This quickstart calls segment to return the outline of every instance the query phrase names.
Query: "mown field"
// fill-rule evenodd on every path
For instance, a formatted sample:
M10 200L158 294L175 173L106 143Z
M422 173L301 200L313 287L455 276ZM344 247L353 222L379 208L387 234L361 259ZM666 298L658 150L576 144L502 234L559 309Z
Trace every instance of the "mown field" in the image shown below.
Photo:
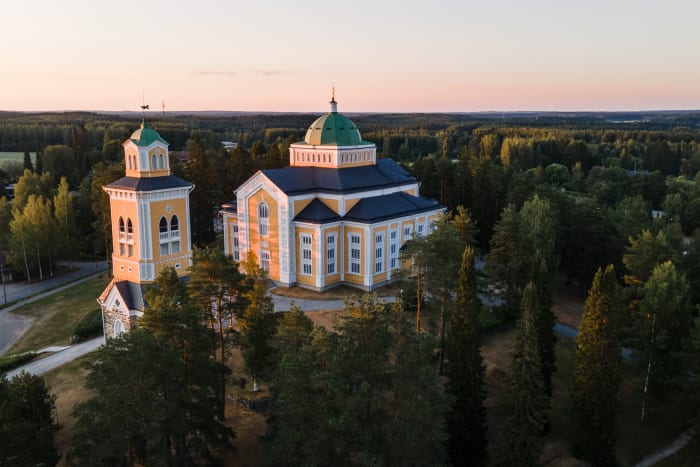
M0 164L7 161L14 161L23 162L24 158L24 152L0 152ZM36 163L36 153L31 153L32 163Z

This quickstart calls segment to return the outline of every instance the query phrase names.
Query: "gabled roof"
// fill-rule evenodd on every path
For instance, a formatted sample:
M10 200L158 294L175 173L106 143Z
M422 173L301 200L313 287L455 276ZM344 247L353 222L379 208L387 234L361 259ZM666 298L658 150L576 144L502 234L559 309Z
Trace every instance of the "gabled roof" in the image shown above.
M101 294L98 300L103 305L108 298L112 290L115 290L117 294L121 297L121 302L130 310L143 310L145 306L144 290L142 286L139 284L124 280L119 280L114 278Z
M299 221L323 224L324 223L335 222L341 220L340 216L333 211L321 201L317 197L308 204L300 213L295 216L294 221Z
M114 188L140 192L145 191L155 191L165 189L190 187L194 186L190 183L173 175L168 176L156 177L124 177L109 184L104 188Z
M264 170L261 172L280 189L288 195L320 192L329 193L348 193L401 185L412 183L416 183L416 179L394 161L390 159L379 159L375 165L368 165L356 167L340 168L310 167L290 167Z
M237 212L237 204L236 200L230 201L232 202L222 204L221 207L220 212L224 212L234 214L238 213Z
M143 310L145 306L144 291L142 285L127 281L118 281L114 284L123 299L126 306L131 310Z
M370 223L382 221L387 219L444 209L444 207L436 201L421 197L412 196L404 192L398 192L385 195L361 199L343 218L343 220Z

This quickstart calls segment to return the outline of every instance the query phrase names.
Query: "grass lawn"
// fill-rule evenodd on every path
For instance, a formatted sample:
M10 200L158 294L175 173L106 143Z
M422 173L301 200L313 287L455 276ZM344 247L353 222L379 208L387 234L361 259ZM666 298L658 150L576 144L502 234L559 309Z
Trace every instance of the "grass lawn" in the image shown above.
M98 307L96 300L108 283L109 278L104 277L93 279L24 306L14 311L15 314L36 318L28 331L5 353L9 355L29 351L34 351L49 346L57 346L68 345L71 337L76 326L86 314Z
M90 396L91 392L84 387L87 370L82 366L96 357L94 353L88 354L51 371L43 375L51 393L57 396L56 403L56 418L61 427L55 437L55 444L60 454L65 455L67 449L71 446L76 420L71 414L75 405ZM61 460L58 465L66 465L64 460Z

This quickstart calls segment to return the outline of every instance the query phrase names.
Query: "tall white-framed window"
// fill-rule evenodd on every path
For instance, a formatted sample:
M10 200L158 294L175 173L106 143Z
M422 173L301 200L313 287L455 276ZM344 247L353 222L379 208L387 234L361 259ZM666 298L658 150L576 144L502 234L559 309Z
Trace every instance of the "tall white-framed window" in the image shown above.
M260 268L268 273L270 269L270 252L267 250L261 250L260 253Z
M398 230L391 230L389 236L389 264L391 270L399 268L398 251L399 253L398 242Z
M424 228L424 224L423 222L419 222L417 225L417 234L422 237L426 235L425 232Z
M349 241L350 249L349 247L350 258L348 267L350 273L356 274L360 274L361 267L361 236L358 234L349 234Z
M305 275L312 275L312 239L311 235L305 234L300 234L301 262L301 273Z
M403 229L404 241L407 241L411 239L412 237L413 230L413 226L411 225L405 225Z
M170 224L170 238L180 238L179 220L176 214L171 217Z
M334 234L328 234L326 238L326 256L327 274L330 275L335 274L337 270L337 234L333 233Z
M240 261L240 248L238 234L238 227L237 223L231 224L232 251L232 256L235 261Z
M159 224L159 246L160 256L165 256L180 253L181 249L180 239L179 220L177 215L173 215L169 222L165 217L161 217Z
M119 253L120 256L124 256L126 253L126 238L127 240L125 223L123 218L119 216L118 223L118 231Z
M258 206L258 212L259 236L269 236L269 208L266 203L262 202Z
M437 228L436 223L434 220L431 220L429 224L429 229L430 233L434 232L436 229Z
M380 273L384 271L384 232L380 233L375 233L375 273Z

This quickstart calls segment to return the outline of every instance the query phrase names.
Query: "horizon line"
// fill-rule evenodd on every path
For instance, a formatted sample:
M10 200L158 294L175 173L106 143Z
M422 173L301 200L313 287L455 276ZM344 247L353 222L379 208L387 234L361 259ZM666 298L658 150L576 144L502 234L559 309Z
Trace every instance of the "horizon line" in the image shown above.
M516 113L615 113L662 113L677 112L681 113L700 112L700 108L651 108L647 109L580 109L576 110L566 109L546 110L542 109L532 110L432 110L398 111L387 110L375 111L351 111L341 112L345 114L483 114ZM267 114L306 114L311 113L316 114L320 112L327 113L326 111L311 110L305 111L261 110L236 110L206 109L190 110L171 110L146 112L146 115L167 114L206 113L244 113ZM26 110L0 109L0 113L96 113L143 114L142 110L115 110L93 109L65 109L43 110Z

